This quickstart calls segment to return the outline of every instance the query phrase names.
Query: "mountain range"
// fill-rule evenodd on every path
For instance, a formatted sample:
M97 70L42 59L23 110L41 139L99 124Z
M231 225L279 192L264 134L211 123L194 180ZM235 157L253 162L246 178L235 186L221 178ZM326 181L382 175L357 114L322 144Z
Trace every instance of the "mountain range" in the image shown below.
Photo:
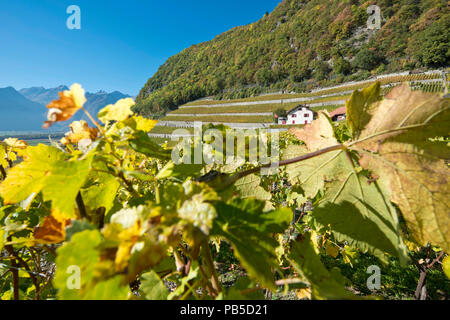
M450 63L450 7L447 0L287 0L283 0L271 13L267 13L259 20L254 23L233 28L209 41L192 46L169 58L145 84L137 97L135 110L142 114L151 116L163 114L185 103L204 97L214 95L219 98L241 98L270 89L294 91L307 91L316 87L333 85L349 81L366 79L372 75L408 70L447 67ZM381 29L372 28L370 22L379 16ZM373 5L378 6L380 15L374 17L377 11L369 8Z
M0 131L42 131L42 123L46 120L47 104L59 98L58 92L70 89L66 86L62 85L57 87L48 89L41 87L37 87L25 88L18 91L12 87L0 88ZM109 104L113 104L119 100L130 96L117 91L109 93L101 90L96 93L86 93L86 102L84 107L95 117L100 109ZM79 110L73 118L68 121L56 124L50 129L53 131L67 131L70 123L75 120L85 120L91 122L84 113Z

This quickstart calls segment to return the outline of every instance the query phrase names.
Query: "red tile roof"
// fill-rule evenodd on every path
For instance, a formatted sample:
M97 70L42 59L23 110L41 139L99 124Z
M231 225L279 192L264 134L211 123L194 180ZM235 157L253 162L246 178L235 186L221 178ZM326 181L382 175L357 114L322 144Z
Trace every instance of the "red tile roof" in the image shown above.
M346 113L346 107L344 106L345 107L341 107L337 109L336 109L330 113L330 117L332 118L337 115L347 114Z

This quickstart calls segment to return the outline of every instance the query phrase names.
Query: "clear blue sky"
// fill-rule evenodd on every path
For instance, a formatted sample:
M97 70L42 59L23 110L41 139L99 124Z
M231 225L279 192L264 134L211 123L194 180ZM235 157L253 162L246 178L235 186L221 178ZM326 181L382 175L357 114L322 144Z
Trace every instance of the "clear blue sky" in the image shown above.
M148 78L152 76L167 58L194 44L206 41L236 26L252 23L261 18L266 11L271 12L281 0L228 0L224 1L206 0L123 0L117 1L95 0L2 0L0 14L0 87L12 86L18 89L34 86L54 87L61 84L69 85L75 82L80 82L87 91L94 92L101 90L111 91L118 90L131 95L137 94ZM68 30L65 22L69 16L66 12L67 7L72 4L81 7L81 30Z

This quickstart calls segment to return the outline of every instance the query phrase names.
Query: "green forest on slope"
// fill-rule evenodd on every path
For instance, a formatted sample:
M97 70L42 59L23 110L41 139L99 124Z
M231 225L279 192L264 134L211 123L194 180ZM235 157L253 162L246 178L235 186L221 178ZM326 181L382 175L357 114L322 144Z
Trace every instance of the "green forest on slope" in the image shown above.
M380 0L376 1L352 0L283 0L272 13L268 13L255 23L234 28L207 42L192 46L169 58L147 82L141 90L136 100L136 111L147 116L160 115L190 101L207 96L216 95L223 98L238 98L270 88L300 91L309 89L319 85L330 85L345 81L365 79L370 75L421 68L432 68L448 66L450 59L450 6L446 0ZM367 29L368 7L374 4L379 5L382 13L382 29L375 31Z

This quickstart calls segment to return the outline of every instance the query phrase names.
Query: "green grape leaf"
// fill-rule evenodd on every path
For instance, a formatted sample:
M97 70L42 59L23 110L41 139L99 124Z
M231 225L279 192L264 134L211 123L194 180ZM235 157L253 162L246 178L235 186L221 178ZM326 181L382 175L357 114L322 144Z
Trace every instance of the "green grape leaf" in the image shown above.
M54 286L58 289L58 298L65 300L119 300L128 299L129 289L123 276L117 276L110 278L103 278L104 272L100 266L101 261L99 247L102 241L99 230L86 230L72 235L71 241L63 244L57 251L56 266L56 273L53 282Z
M247 277L243 277L239 278L233 286L229 288L224 297L224 300L264 300L265 298L262 290L252 290L257 287L257 283L256 283Z
M251 277L259 281L267 288L275 289L272 268L277 268L278 265L275 250L279 243L271 237L270 233L282 233L288 226L292 219L292 213L290 209L285 208L267 212L263 212L264 202L253 199L234 199L229 203L218 202L214 204L217 210L218 216L214 221L213 229L211 231L211 236L216 236L226 238L232 245L238 258Z
M443 142L430 140L436 137L448 135L448 123L450 123L450 100L434 95L411 91L407 85L402 85L391 91L382 102L378 103L372 111L372 118L361 134L360 140L350 144L350 148L359 152L362 156L360 163L363 167L372 171L379 177L380 185L389 190L391 195L391 201L398 205L409 228L418 242L424 245L428 242L439 246L446 251L450 250L450 194L450 185L449 181L450 170L446 162L450 157L450 148Z
M102 162L95 162L92 166L94 168L87 177L87 180L81 190L81 194L86 207L91 214L98 208L104 208L107 213L113 206L115 197L120 186L120 184L113 175L106 173L108 171L105 164ZM101 172L96 170L102 170Z
M237 181L234 185L242 199L253 198L264 201L269 201L271 198L271 194L267 191L261 186L260 187L261 182L261 178L254 174L245 177Z
M322 300L325 299L335 300L342 299L358 299L358 297L346 290L342 284L336 280L335 274L330 273L322 263L319 256L316 253L310 238L310 234L305 234L303 239L294 243L288 258L295 271L302 275L311 285L313 298Z
M130 293L129 287L123 284L123 277L119 276L116 276L112 278L98 283L87 291L82 300L126 300Z
M314 198L320 190L324 193L318 207L311 214L316 229L324 229L330 226L332 231L339 241L346 241L365 252L369 251L387 262L386 253L396 256L403 262L407 261L407 253L399 234L399 229L397 215L389 200L389 196L375 183L370 183L369 179L361 175L354 166L351 154L343 150L335 150L304 161L288 165L286 169L290 179L295 184L300 184L306 198ZM313 124L302 129L301 134L297 134L297 138L301 138L306 143L308 150L303 146L294 145L287 148L282 157L290 159L308 152L335 146L337 142L334 137L334 128L326 115L322 114L321 118L313 122ZM347 211L341 210L344 205Z
M142 292L145 299L150 300L167 300L169 292L163 281L161 279L154 271L146 273L141 276L141 284L140 289Z
M94 230L97 228L85 220L80 221L78 220L72 220L70 226L66 227L66 241L71 241L72 236L77 233L87 230Z
M305 198L314 198L316 195L324 186L325 181L334 176L341 162L345 161L345 153L341 150L338 150L322 154L306 160L289 165L285 168L289 179L293 185L300 185L303 190L303 194ZM289 130L300 140L307 145L299 145L291 144L284 150L282 156L283 160L287 160L306 155L312 152L331 147L336 146L338 142L335 136L335 131L331 120L327 114L323 112L319 112L318 119L313 121L311 125L306 126L301 129L293 129Z
M347 115L347 123L351 131L354 138L358 137L371 118L370 111L371 106L377 101L381 100L381 85L379 81L371 86L362 90L363 91L355 90L351 97L346 103Z
M97 248L101 242L101 236L98 230L87 230L73 235L71 241L63 244L57 251L56 265L57 269L53 282L55 287L59 290L57 295L62 299L77 300L83 298L84 293L93 283L95 265L100 261L100 254ZM77 273L79 270L79 289L77 289Z
M134 135L129 141L131 148L136 151L150 157L165 160L171 160L171 151L163 148L151 140L146 133L142 131L137 131Z
M170 160L158 173L155 179L164 179L169 177L173 177L183 179L189 177L197 177L203 168L203 164L183 164L175 165L175 163Z
M304 161L299 162L286 166L286 171L289 181L294 185L300 185L303 191L305 198L314 198L319 191L323 189L326 181L330 180L335 176L339 169L339 166L347 160L344 151L340 150L329 152ZM285 160L308 154L308 151L304 145L290 145L283 151L283 159Z
M24 152L24 161L9 170L8 176L0 186L0 193L4 199L5 204L14 204L26 199L32 194L36 194L42 191L44 201L52 201L52 208L56 211L55 215L60 215L65 218L74 218L75 199L85 180L89 172L92 159L92 155L88 155L84 160L69 159L67 155L55 147L46 146L41 144L36 147L28 147Z

